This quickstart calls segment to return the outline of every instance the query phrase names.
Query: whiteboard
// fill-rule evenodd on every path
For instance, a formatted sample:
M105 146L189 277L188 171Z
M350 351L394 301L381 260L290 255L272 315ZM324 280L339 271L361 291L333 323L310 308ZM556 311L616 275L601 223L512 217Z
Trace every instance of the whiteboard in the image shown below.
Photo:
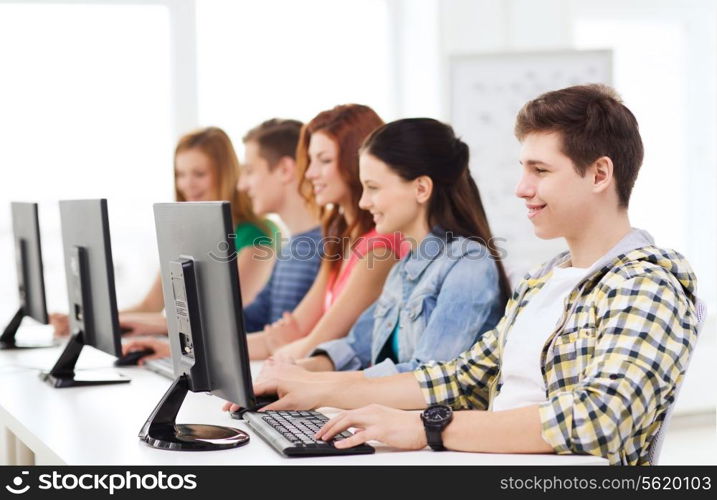
M501 239L496 245L504 251L506 268L514 286L527 271L566 249L564 239L541 240L535 236L523 201L515 196L515 189L521 174L519 159L520 145L513 134L514 121L518 111L528 101L547 91L585 83L602 83L610 85L612 78L612 52L608 50L563 51L486 54L452 57L450 63L450 121L458 135L470 146L471 172L478 185L494 236Z

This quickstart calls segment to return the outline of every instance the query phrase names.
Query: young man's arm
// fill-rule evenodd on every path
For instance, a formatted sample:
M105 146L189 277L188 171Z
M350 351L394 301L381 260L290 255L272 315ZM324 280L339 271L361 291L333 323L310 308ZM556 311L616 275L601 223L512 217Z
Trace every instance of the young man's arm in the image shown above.
M323 353L302 359L296 361L296 364L309 371L320 372L332 372L336 370L335 366L331 358Z
M456 408L487 408L489 384L497 372L497 331L495 329L485 333L473 347L452 361L425 365L417 371L379 378L367 378L360 372L310 372L296 365L284 363L276 363L273 368L263 370L263 375L253 388L257 394L278 394L280 400L265 408L303 410L326 406L341 408L354 408L375 403L402 409L413 409L424 408L427 404L437 402L448 404Z
M378 379L367 379L359 372L310 372L295 365L285 364L269 377L254 384L254 390L257 395L277 393L280 399L260 410L310 409L321 407L356 408L373 403L380 403L403 409L420 409L426 406L421 390L412 372Z
M537 405L497 412L479 411L456 411L451 422L442 433L443 445L450 450L472 452L503 453L553 453L553 449L541 436L541 422ZM344 448L354 446L370 440L378 440L392 446L404 449L423 449L427 444L425 430L418 412L406 412L378 405L370 405L360 409L343 412L330 420L317 434L317 438L328 440L332 438L338 433L352 427L359 429L352 437L336 442L336 448Z

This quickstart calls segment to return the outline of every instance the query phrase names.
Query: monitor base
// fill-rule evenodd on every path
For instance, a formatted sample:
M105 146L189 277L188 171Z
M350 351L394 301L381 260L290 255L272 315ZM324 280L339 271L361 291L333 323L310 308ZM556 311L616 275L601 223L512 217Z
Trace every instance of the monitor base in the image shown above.
M176 417L189 389L188 379L186 375L182 375L174 381L153 411L143 426L138 437L150 446L155 448L179 451L205 451L229 449L244 445L249 442L249 434L234 428L222 426L194 424L176 424Z
M14 342L10 343L0 341L0 350L12 350L31 349L46 348L57 347L58 343L54 342L50 343L26 343L24 342L19 344Z
M20 349L43 348L54 347L58 344L55 342L50 343L42 342L38 343L32 342L16 342L16 334L25 316L25 312L23 307L20 307L6 327L0 337L0 350L11 350Z
M97 378L93 377L89 374L65 376L54 375L49 372L42 372L40 375L41 379L56 388L78 387L126 383L130 382L130 379L118 373L113 373L109 374L106 372L101 373Z
M60 388L101 385L125 383L130 382L129 378L117 372L99 369L100 370L82 370L79 374L75 371L75 367L84 346L84 335L82 331L78 331L71 336L50 372L41 372L40 377L54 387Z
M152 428L144 439L149 446L160 449L180 451L205 451L227 449L238 447L249 442L249 434L235 428L220 426L196 424L177 424L175 425L159 425Z

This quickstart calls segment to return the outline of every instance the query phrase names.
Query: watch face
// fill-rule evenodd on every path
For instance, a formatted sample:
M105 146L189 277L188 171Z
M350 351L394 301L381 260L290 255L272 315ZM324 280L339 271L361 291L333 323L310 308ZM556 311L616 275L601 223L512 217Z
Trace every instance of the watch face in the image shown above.
M425 421L431 423L438 423L443 422L449 419L452 413L452 411L449 407L440 405L442 406L434 406L429 408L425 411L423 416Z

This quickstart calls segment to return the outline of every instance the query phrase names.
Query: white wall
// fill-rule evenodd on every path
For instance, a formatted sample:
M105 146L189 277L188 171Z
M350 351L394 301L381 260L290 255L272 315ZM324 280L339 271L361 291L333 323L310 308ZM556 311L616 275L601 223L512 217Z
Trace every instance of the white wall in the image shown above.
M17 304L16 283L11 239L9 201L39 201L49 309L56 311L67 307L59 218L58 199L108 198L120 307L136 301L156 272L152 202L173 199L171 153L173 143L170 32L169 9L161 3L110 1L102 5L79 2L68 4L53 2L0 3L0 110L0 137L3 179L0 183L0 261L5 279L0 281L0 323Z
M439 32L435 44L441 47L440 63L445 67L453 55L549 49L596 48L578 28L590 22L638 21L653 24L642 32L658 36L673 36L682 46L668 46L669 53L655 55L650 69L663 77L642 81L639 72L649 60L623 60L637 49L645 49L636 35L633 45L624 41L617 47L607 36L601 48L613 48L616 58L615 85L638 118L647 117L642 129L646 150L646 160L634 191L631 212L633 222L653 232L659 244L675 247L687 256L698 276L700 296L707 301L711 315L698 348L679 404L682 412L714 407L714 390L705 398L702 383L714 380L712 366L717 328L715 321L717 305L717 155L715 144L717 133L717 6L712 0L696 0L677 2L666 0L605 0L598 2L583 0L453 0L440 3ZM441 118L448 119L447 71L443 70L441 91L422 99L441 103ZM645 101L645 94L653 88L665 88L664 102ZM674 134L672 148L665 148L665 134ZM664 62L669 56L680 66L672 68ZM659 153L672 155L671 161L666 161ZM487 206L488 211L501 209ZM437 64L431 59L429 65Z

